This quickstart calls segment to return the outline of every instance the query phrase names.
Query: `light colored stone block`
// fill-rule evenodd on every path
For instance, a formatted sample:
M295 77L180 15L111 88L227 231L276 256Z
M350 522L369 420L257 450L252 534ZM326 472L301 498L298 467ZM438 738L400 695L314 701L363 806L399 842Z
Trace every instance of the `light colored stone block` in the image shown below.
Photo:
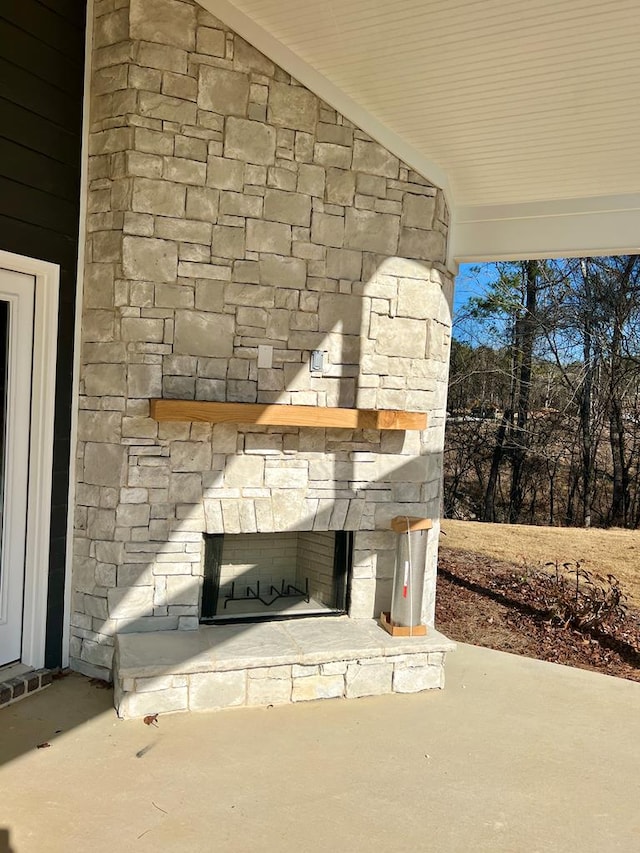
M270 122L281 127L285 127L312 133L315 129L317 118L317 109L318 101L315 95L305 88L272 81L270 88L268 108L268 117Z
M212 235L212 253L216 257L235 259L240 259L244 257L245 251L245 232L243 228L218 225L214 225Z
M119 717L125 719L140 717L157 713L166 713L187 710L188 696L186 687L174 687L163 690L138 693L127 693L123 694L118 705L117 712Z
M129 10L130 38L167 45L172 45L187 50L193 50L195 45L196 7L176 0L131 0Z
M304 260L292 257L283 257L276 255L269 255L262 258L259 263L261 283L282 287L303 289L306 282L306 264Z
M403 196L401 223L405 227L431 230L433 224L433 220L435 208L435 197L407 193Z
M375 348L376 352L384 355L422 359L425 353L427 331L425 323L419 320L394 317L378 316L375 333L376 339Z
M320 198L324 198L325 186L325 170L320 166L308 164L301 164L298 171L297 190L299 193L303 193Z
M286 224L250 219L247 221L246 240L246 247L248 251L262 252L287 256L291 254L291 226Z
M268 220L306 227L310 226L311 210L311 199L309 195L273 189L267 189L264 201L264 218Z
M193 220L188 220L159 217L156 222L155 229L155 237L182 242L199 243L208 246L211 244L211 226L208 222Z
M429 231L413 228L401 228L398 254L407 258L423 259L432 262L444 261L446 249L446 240L443 234L437 231Z
M127 389L128 397L138 398L156 397L161 396L162 390L162 371L160 365L132 364L128 366Z
M314 212L312 217L311 238L314 243L331 247L339 248L343 246L345 230L345 222L343 217Z
M398 295L397 312L399 316L421 319L428 319L433 312L433 302L434 286L427 281L421 281L417 279L402 279L398 285Z
M241 487L255 487L263 485L264 471L264 467L265 463L263 457L253 456L241 456L229 459L227 465L224 476L225 486L230 488Z
M177 503L198 503L202 498L202 479L200 474L196 473L171 473L169 489L169 501Z
M196 50L198 53L220 57L224 57L226 40L224 31L220 29L205 27L198 27L196 37Z
M199 66L197 105L202 109L225 115L246 116L249 94L249 77L245 74L208 65L203 64Z
M345 679L344 675L338 674L325 674L302 678L295 678L293 682L293 686L291 698L291 702L308 701L335 698L342 698L345 694Z
M394 255L398 252L399 218L395 215L376 213L371 211L348 208L345 215L345 247L353 249L361 249L372 252Z
M197 577L190 575L167 575L166 580L167 599L169 605L197 605L199 598L199 585Z
M356 177L353 171L343 169L329 168L326 174L326 189L325 198L327 202L340 205L352 205L354 198Z
M189 710L213 710L228 707L244 705L246 701L246 686L247 678L246 671L197 673L189 676Z
M290 679L269 678L263 679L253 679L249 678L247 685L247 705L254 706L276 705L289 703L291 700L292 687Z
M137 177L133 181L132 207L134 211L153 214L159 216L167 216L180 217L184 215L186 190L185 186L178 186L168 181Z
M327 167L334 167L344 169L350 169L352 161L352 148L331 143L321 143L315 142L313 149L313 155L314 163Z
M153 586L132 586L130 587L108 589L107 594L109 617L113 619L125 619L129 620L151 615L153 611Z
M226 122L226 127L224 145L224 156L233 159L242 160L248 163L262 165L272 165L275 161L276 133L275 128L262 122L233 117L229 117Z
M444 687L444 669L440 666L410 666L402 667L396 664L394 669L393 678L393 692L400 693L414 693L429 689L440 688Z
M207 163L207 175L206 182L208 186L223 189L238 191L243 190L244 174L244 163L223 157L213 156L209 156Z
M126 277L136 280L141 280L167 282L176 280L177 271L177 246L173 242L155 239L127 236L123 240L123 272Z
M326 332L336 332L349 335L359 335L363 326L362 309L362 297L343 294L327 294L321 299L319 309L319 330Z
M393 665L388 663L369 663L365 666L358 663L350 663L347 668L346 679L346 698L355 698L376 695L382 695L391 692L392 683Z
M347 661L331 661L320 665L321 675L345 675L347 668Z
M127 447L116 444L97 443L89 442L85 446L84 463L84 482L90 484L117 487L124 485L127 465Z
M234 67L239 68L240 70L253 72L268 77L273 77L275 67L272 61L265 56L250 44L236 34L234 40Z
M228 216L258 218L262 217L263 207L263 199L259 196L253 196L240 193L226 191L222 191L220 195L220 202L219 207L221 216L228 215Z
M120 441L122 433L122 415L117 412L98 412L81 410L78 414L78 440L83 441L116 443Z
M353 169L357 171L390 178L397 179L399 172L399 159L376 142L357 139L354 141L353 156Z
M192 125L196 122L197 108L195 103L157 93L143 91L138 93L138 107L140 116L184 124ZM166 48L160 48L159 51L165 52Z
M199 472L209 470L211 466L211 446L209 443L176 441L171 443L171 465L172 471L179 472Z
M219 314L197 311L177 311L175 321L174 344L173 353L201 356L227 357L232 355L233 349L234 317L227 314Z
M328 248L326 258L326 275L332 278L356 281L360 280L362 271L362 252L355 250Z
M89 396L100 396L107 395L118 396L124 393L126 385L126 369L125 365L119 364L90 364L85 367L83 374L85 394Z

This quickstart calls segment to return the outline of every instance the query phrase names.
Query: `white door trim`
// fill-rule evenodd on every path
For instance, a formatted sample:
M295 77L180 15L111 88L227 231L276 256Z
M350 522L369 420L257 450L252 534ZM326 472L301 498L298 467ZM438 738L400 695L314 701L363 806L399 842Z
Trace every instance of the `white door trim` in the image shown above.
M22 663L37 668L44 666L47 611L54 426L59 284L59 267L53 264L0 250L0 267L35 276L35 290L31 422L23 620Z

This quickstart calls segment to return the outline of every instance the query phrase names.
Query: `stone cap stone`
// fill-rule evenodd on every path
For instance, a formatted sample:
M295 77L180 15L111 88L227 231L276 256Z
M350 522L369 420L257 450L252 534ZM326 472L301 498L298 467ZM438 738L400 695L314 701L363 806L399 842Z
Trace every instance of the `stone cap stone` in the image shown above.
M455 650L457 645L431 627L426 637L399 638L388 635L373 619L358 620L343 616L299 619L287 621L213 626L201 626L197 631L171 631L122 634L116 638L115 676L120 679L163 675L236 670L295 664L316 664L369 658L440 654Z

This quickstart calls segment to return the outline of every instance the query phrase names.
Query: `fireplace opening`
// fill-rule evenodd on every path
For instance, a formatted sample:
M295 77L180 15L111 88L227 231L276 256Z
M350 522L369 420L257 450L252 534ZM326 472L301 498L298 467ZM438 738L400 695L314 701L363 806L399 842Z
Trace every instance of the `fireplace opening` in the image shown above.
M301 532L238 534L205 534L204 575L201 605L201 623L218 623L234 621L262 621L287 618L343 614L347 608L347 589L352 557L353 533L344 531L328 532Z

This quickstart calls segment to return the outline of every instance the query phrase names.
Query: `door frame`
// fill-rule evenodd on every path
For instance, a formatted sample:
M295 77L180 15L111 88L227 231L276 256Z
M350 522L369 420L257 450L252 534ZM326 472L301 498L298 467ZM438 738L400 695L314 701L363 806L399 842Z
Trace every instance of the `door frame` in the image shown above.
M56 363L58 328L59 267L55 264L0 250L0 267L33 276L35 280L31 412L31 425L29 441L29 469L24 588L22 648L21 663L36 668L44 666L46 635L49 563L55 400Z

